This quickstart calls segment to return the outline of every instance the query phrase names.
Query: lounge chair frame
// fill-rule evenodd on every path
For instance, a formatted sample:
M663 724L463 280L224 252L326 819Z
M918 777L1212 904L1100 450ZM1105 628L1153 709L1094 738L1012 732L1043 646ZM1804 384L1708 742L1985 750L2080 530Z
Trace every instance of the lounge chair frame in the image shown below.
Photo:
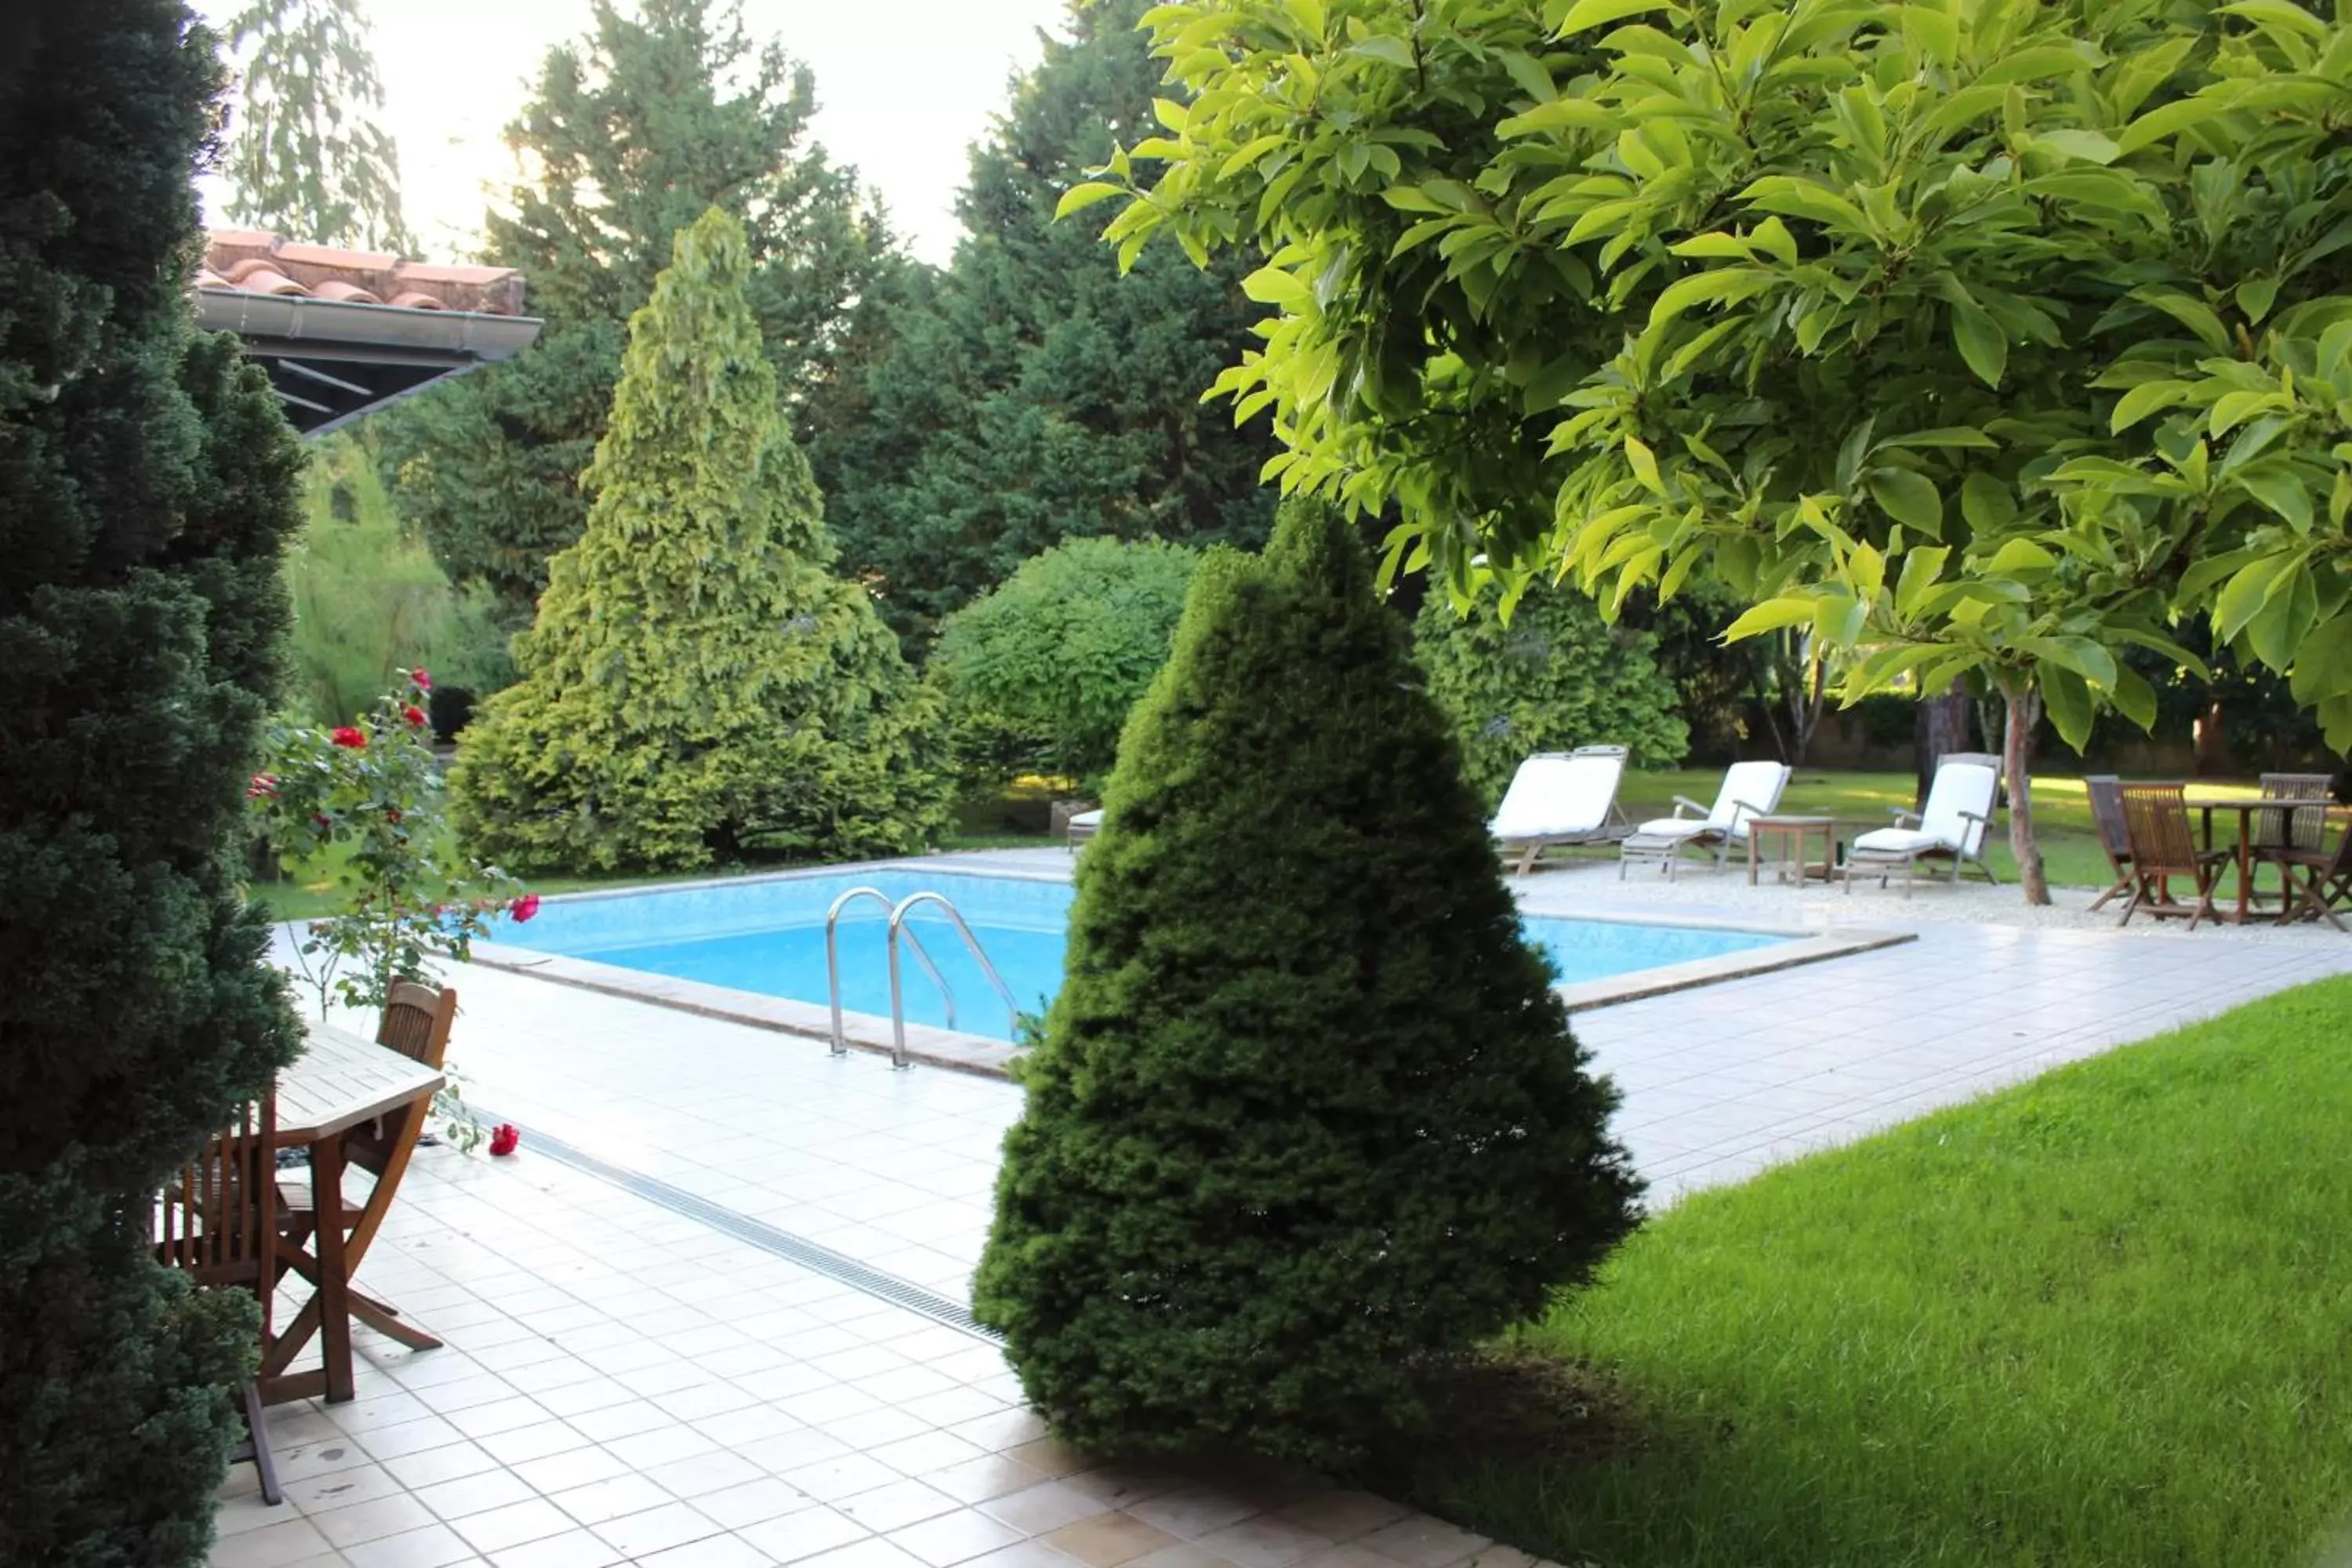
M1974 850L1936 845L1901 851L1855 847L1840 870L1850 896L1855 879L1875 876L1884 889L1898 869L1903 875L1903 897L1910 898L1919 862L1924 859L1950 859L1952 868L1949 882L1957 888L1965 867L1973 864L1993 886L2000 880L1983 853L1991 830L1991 815L1962 811L1956 815L1978 827ZM1952 752L1937 757L1937 773L1948 764L1990 767L1995 775L1993 809L1997 811L2000 794L2006 782L2001 757L1991 753ZM1906 808L1889 808L1893 822L1888 826L1925 825L1922 813Z
M1578 833L1496 839L1498 849L1507 860L1512 860L1512 875L1530 875L1545 853L1553 848L1587 847L1621 843L1635 831L1613 792L1606 814L1599 826ZM1622 745L1588 745L1565 752L1536 753L1540 757L1564 758L1609 756L1618 758L1622 765L1630 750Z
M1734 843L1746 841L1735 837L1741 824L1773 815L1794 772L1788 764L1780 764L1779 783L1769 802L1761 805L1735 797L1728 829L1709 827L1691 835L1654 835L1642 833L1638 828L1624 839L1620 858L1620 880L1625 879L1628 868L1634 864L1659 865L1671 883L1684 862L1681 852L1685 847L1710 851L1714 870L1719 873L1726 868ZM1712 816L1713 807L1676 793L1671 820L1685 820L1685 808L1695 816L1704 820Z

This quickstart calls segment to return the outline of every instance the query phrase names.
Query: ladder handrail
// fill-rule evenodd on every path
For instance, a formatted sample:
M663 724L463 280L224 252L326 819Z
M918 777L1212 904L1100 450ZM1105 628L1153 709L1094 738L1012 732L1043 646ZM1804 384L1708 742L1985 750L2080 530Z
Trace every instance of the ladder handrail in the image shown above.
M887 955L892 1003L893 1047L892 1061L895 1068L908 1068L898 942L909 913L919 905L934 902L940 908L1006 1006L1013 1029L1018 1033L1020 1011L1017 1002L956 907L942 893L926 889L908 896L895 906L889 921ZM919 954L922 951L919 940L908 931Z
M841 893L827 910L825 940L831 1024L830 1054L836 1056L847 1054L838 969L837 926L845 908L861 898L870 898L880 903L894 921L889 929L891 971L893 975L893 1009L897 1011L896 908L888 896L873 886L858 886ZM954 1024L955 1005L952 990L917 935L909 933L919 961L943 994L949 1026Z

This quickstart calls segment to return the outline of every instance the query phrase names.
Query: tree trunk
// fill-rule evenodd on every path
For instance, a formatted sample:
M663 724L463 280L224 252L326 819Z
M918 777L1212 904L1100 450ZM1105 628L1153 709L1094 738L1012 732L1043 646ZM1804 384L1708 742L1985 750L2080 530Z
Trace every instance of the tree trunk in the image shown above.
M2195 776L2202 778L2225 775L2231 771L2226 739L2224 705L2217 695L2210 700L2202 715L2194 722L2194 770Z
M2031 783L2031 762L2034 730L2040 718L2041 705L2037 691L2022 683L2003 688L2006 700L2006 730L2002 768L2008 782L2010 810L2010 840L2027 904L2044 907L2052 901L2032 822Z
M1947 692L1920 699L1915 721L1915 770L1916 773L1915 808L1923 809L1931 785L1937 760L1946 753L1968 751L1971 714L1970 702L1961 681L1955 679Z

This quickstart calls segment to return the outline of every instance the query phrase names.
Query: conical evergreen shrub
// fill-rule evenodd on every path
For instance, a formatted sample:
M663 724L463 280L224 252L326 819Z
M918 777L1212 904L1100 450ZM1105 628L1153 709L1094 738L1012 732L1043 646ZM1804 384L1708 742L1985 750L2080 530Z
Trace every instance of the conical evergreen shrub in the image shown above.
M1376 600L1365 555L1348 527L1316 504L1287 504L1263 561L1220 552L1200 568L1170 663L1131 719L1107 795L1106 828L1079 860L1065 984L1024 1072L1028 1107L1008 1137L992 1232L975 1283L978 1315L1002 1331L1027 1393L1064 1436L1095 1450L1142 1452L1236 1447L1303 1463L1342 1463L1420 1418L1417 1380L1430 1363L1537 1311L1555 1288L1579 1282L1633 1223L1637 1183L1605 1126L1616 1099L1571 1037L1545 960L1524 941L1446 721L1422 689L1398 621Z
M451 783L460 825L478 851L520 869L689 868L748 854L850 856L918 849L945 821L948 779L930 755L937 700L917 683L864 589L828 574L834 555L807 462L791 438L746 289L752 271L741 226L716 207L677 237L674 260L635 317L608 429L583 481L594 496L583 536L554 559L532 630L518 642L523 680L493 698L464 737Z

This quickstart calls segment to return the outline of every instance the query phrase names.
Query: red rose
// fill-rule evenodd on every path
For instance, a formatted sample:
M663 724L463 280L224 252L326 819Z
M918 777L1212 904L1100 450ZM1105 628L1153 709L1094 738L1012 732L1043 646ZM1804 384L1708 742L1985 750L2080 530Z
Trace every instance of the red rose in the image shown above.
M394 806L386 808L385 816L387 823L395 826L403 821L404 815L400 807Z
M325 815L314 813L311 819L315 826L322 830L330 829L332 826L331 820Z
M541 900L540 895L533 893L527 893L513 900L509 906L509 911L517 923L528 922L538 912Z
M412 727L423 727L426 721L426 716L423 710L413 704L404 707L403 716Z
M334 729L330 737L335 746L349 749L364 749L367 742L364 733L355 727L344 726Z
M246 795L251 799L276 798L278 792L278 780L274 774L259 773L253 776Z
M433 686L425 668L419 667L411 672L413 683L420 689L429 691Z
M490 1155L502 1157L513 1154L520 1143L520 1130L512 1124L501 1124L493 1131L488 1146Z

